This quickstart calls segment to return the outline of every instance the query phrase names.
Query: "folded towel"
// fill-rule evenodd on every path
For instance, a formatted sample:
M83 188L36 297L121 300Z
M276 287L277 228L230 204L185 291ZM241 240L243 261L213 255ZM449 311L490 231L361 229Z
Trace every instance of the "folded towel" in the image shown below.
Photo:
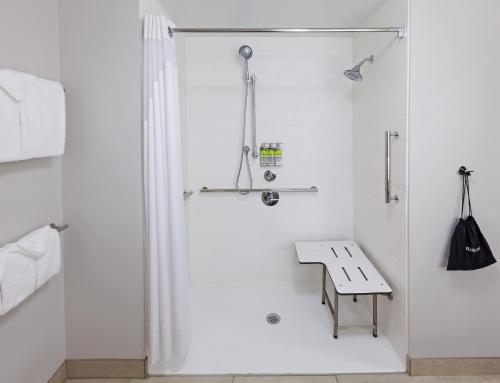
M22 158L22 131L20 121L21 108L20 103L16 101L6 92L0 86L0 162L13 161Z
M15 307L60 271L61 265L61 250L59 233L48 226L36 230L25 236L16 242L8 244L0 249L0 316Z
M12 97L15 101L21 102L26 96L31 89L35 84L37 80L36 76L30 74L19 72L14 71L6 69L0 69L0 87Z
M26 159L31 158L37 158L53 156L60 156L64 153L66 117L65 116L65 99L63 87L59 83L39 78L35 85L21 104L21 118L23 141L23 147L22 158Z
M48 232L47 246L44 254L35 260L36 274L36 288L40 287L44 284L51 278L60 272L61 266L61 249L59 232L49 227Z
M36 274L35 261L31 258L22 255L17 253L11 252L7 249L0 249L0 258L5 258L5 266L2 278L0 282L0 316L14 308L34 292L36 288Z
M0 247L0 283L1 283L5 268L7 260L7 254L9 254L9 252L4 249L1 249Z
M56 231L49 226L46 226L39 229L37 229L26 235L13 244L8 245L12 247L12 251L15 251L27 256L34 258L34 259L39 258L45 254L49 245L49 241L51 241L54 234Z
M0 162L14 161L32 158L36 158L62 155L64 151L65 139L65 127L66 123L64 90L61 84L24 73L4 69L0 69Z

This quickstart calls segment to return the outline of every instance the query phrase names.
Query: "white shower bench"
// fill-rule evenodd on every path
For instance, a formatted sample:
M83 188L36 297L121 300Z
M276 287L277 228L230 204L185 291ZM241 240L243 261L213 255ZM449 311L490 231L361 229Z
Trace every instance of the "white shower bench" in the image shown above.
M377 315L377 295L384 295L392 300L392 290L357 244L351 241L323 241L319 242L296 242L295 245L299 263L304 264L323 264L322 281L322 304L328 303L334 322L334 328L333 337L338 338L338 328L368 327L372 329L372 333L375 338L378 334ZM356 302L358 295L373 295L373 325L339 326L338 321L338 305L339 295L351 295ZM326 274L327 270L333 285L335 294L333 307L326 289Z

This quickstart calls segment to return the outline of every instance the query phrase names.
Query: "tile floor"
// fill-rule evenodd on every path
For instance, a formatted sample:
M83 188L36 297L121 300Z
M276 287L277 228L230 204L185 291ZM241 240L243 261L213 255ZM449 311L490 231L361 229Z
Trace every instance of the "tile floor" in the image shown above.
M317 376L246 376L192 377L153 377L145 380L135 379L67 379L66 383L456 383L500 383L500 376L467 376L445 377L412 377L402 374L385 374L375 375L365 374L367 375Z

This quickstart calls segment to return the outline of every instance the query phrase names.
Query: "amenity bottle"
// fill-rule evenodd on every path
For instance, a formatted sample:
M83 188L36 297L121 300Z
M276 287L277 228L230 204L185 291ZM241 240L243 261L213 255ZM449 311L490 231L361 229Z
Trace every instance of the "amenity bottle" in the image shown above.
M282 152L281 143L276 143L276 147L274 151L274 165L277 166L281 166L282 164Z
M275 144L271 143L270 142L268 149L267 153L268 153L267 157L268 157L267 161L267 165L270 166L274 166L275 164L275 153L276 149Z
M259 150L260 160L260 166L267 166L267 153L268 147L267 149L267 144L261 144L260 151Z

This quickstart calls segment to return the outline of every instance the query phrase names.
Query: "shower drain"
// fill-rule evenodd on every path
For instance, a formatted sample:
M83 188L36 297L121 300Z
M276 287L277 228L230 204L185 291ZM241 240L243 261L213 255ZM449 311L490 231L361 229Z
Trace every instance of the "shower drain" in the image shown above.
M280 315L276 313L271 313L266 316L266 321L270 324L276 324L280 323L281 319Z

